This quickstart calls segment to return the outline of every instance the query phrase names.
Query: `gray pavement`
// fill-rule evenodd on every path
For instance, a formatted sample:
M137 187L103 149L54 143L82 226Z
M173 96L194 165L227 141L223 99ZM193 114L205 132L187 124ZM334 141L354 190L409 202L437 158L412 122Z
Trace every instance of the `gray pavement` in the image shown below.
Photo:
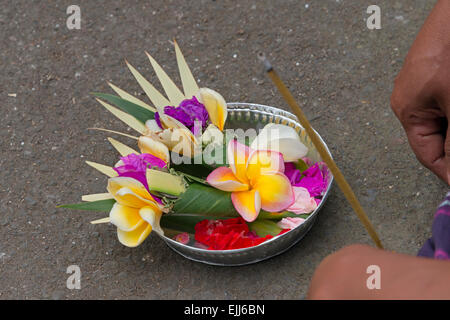
M87 128L97 126L127 130L124 125L98 105L89 93L93 91L111 92L106 80L140 95L141 91L125 66L125 58L156 83L144 50L148 50L168 72L176 77L175 56L169 40L176 38L201 85L216 89L229 101L253 102L287 108L257 62L256 51L264 50L304 109L315 128L329 145L334 157L366 209L387 249L414 255L430 234L434 209L445 194L446 186L418 163L408 145L404 132L388 106L394 78L416 34L433 5L433 1L420 0L400 1L376 0L382 11L382 30L368 30L365 23L366 9L373 1L328 0L272 1L76 1L82 10L81 30L68 30L66 9L74 1L12 1L0 0L0 151L0 299L295 299L304 297L314 270L325 256L351 243L371 243L370 239L336 186L332 192L315 225L302 241L284 254L257 264L241 267L215 267L189 261L169 249L156 235L152 235L137 249L124 248L117 240L114 226L93 226L88 222L104 214L55 209L56 204L78 202L81 194L104 192L106 178L85 165L85 159L113 165L116 156L106 139L107 135L91 132ZM81 290L66 289L67 266L78 264L82 271Z

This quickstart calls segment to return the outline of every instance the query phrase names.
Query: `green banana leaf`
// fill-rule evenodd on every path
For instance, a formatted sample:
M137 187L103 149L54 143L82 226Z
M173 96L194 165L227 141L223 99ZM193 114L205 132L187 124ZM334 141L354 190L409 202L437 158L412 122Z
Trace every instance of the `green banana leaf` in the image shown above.
M179 164L171 164L171 168L181 173L185 174L189 179L189 176L202 180L206 180L206 177L215 169L206 165L200 164L196 164L183 163Z
M175 230L179 232L185 232L195 234L195 225L199 222L203 220L222 220L230 218L228 217L215 217L198 215L182 214L168 214L162 216L160 222L161 227L166 229Z
M177 198L174 202L171 212L180 215L187 214L214 217L238 217L240 216L234 207L231 200L231 193L219 190L207 185L194 182L195 183L190 184L186 191ZM278 213L272 213L261 210L258 216L258 220L272 220L277 221L287 217L297 217L306 219L310 214L297 214L286 211Z
M294 161L295 168L296 166L296 169L300 170L301 173L308 169L308 164L307 166L306 162L301 159L300 159L295 162Z
M184 193L180 195L176 201L175 200L171 212L179 214L190 214L214 217L238 217L239 215L232 204L231 197L231 193L222 191L206 185L194 182L195 183L190 184Z
M59 208L66 208L73 209L90 211L109 212L113 206L116 201L113 199L108 199L104 200L101 200L89 202L85 202L73 204L68 204L56 206Z
M226 155L226 144L212 147L208 146L202 150L202 154L190 159L186 157L184 161L180 164L176 164L172 163L171 168L175 169L175 170L203 180L205 180L210 173L215 169L221 166L227 166ZM217 158L214 156L218 154Z
M201 164L212 169L222 166L227 166L227 144L226 143L219 145L209 145L205 147L202 151L202 155ZM199 163L200 161L194 162ZM192 159L195 160L197 159Z
M166 217L174 215L183 216L194 215L206 219L215 219L237 217L239 216L231 201L231 193L222 191L200 183L195 182L190 184L186 191L175 200L170 214L163 215ZM65 208L90 211L109 212L116 201L113 199L107 199L105 200L59 205L58 208ZM297 217L306 219L310 214L297 214L286 211L279 213L271 213L261 210L257 220L272 220L277 221L287 217Z
M109 102L115 105L125 112L129 114L135 118L139 121L145 124L146 121L150 119L154 119L154 112L153 112L134 103L111 94L102 93L98 93L94 92L92 94Z
M259 237L264 237L268 235L275 236L279 234L282 230L283 229L279 227L276 222L269 220L262 219L258 219L253 222L249 223L248 224L250 230L255 232Z

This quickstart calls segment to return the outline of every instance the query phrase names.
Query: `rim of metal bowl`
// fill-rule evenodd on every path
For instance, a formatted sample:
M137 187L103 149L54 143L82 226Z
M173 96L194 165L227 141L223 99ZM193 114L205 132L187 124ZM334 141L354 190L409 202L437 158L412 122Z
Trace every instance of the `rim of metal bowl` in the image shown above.
M176 247L182 247L187 250L192 252L201 253L203 256L208 255L212 257L217 256L229 255L257 250L266 246L289 235L295 228L283 234L272 238L256 246L246 248L225 250L209 250L186 245L176 241L164 235L159 235L168 245L168 246L179 254L191 260L208 264L225 266L226 264L211 262L194 258L177 250ZM227 104L229 113L232 113L236 111L243 112L248 111L250 112L257 111L270 117L276 118L275 123L279 123L283 120L287 120L302 128L295 115L282 109L265 105L250 103L232 102ZM304 221L314 220L324 204L332 186L334 179L330 172L329 177L330 177L327 189L318 206ZM295 241L285 249L270 256L262 257L258 260L261 261L282 253L290 248L303 238L312 226L312 225ZM257 262L257 261L248 261L250 262L235 264L229 264L229 266L250 264ZM331 155L327 145L319 134L314 130L326 147L327 151Z

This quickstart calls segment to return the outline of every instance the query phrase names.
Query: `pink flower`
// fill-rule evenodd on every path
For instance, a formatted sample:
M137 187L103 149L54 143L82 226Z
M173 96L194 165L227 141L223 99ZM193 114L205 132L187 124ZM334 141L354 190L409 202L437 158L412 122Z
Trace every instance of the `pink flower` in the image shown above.
M317 207L317 203L313 196L312 198L311 196L307 189L302 187L295 187L294 185L293 189L295 197L295 202L286 210L297 214L299 214L310 213L316 209Z
M304 223L305 219L301 218L287 217L288 218L284 218L276 224L281 228L284 229L293 229Z
M179 234L174 237L174 240L180 243L185 244L185 245L189 243L190 239L190 237L188 233L184 232Z

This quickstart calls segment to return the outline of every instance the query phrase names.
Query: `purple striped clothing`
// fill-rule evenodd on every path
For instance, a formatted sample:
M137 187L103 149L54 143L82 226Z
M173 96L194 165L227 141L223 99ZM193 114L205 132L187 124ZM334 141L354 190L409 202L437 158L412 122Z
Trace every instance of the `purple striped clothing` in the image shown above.
M448 192L446 196L444 201L439 206L435 215L432 227L432 236L425 244L421 249L417 255L427 257L438 259L450 259L450 192Z

